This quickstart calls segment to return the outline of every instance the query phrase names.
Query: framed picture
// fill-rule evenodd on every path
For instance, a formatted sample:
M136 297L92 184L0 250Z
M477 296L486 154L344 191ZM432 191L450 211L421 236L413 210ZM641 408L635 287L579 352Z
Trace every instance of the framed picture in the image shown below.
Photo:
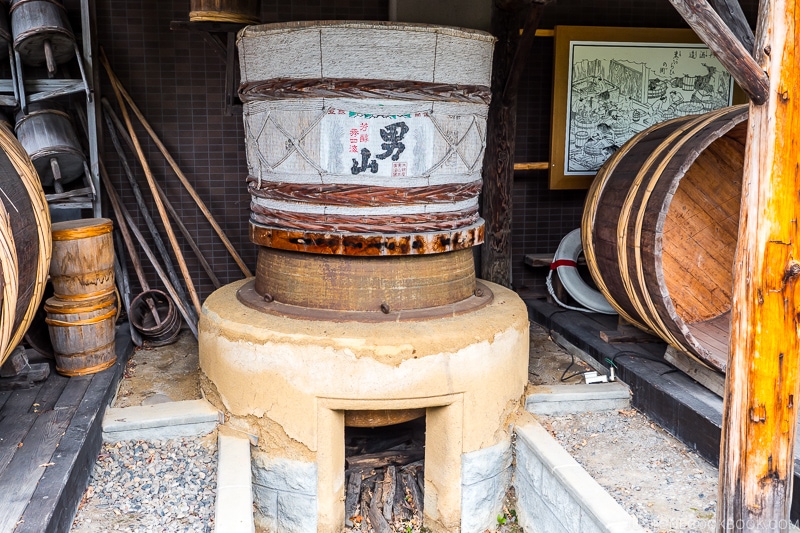
M656 123L680 116L702 113L730 105L734 100L734 82L731 76L691 29L670 29L558 26L555 31L554 85L551 128L550 189L587 189L601 165L632 136ZM745 101L740 89L736 100Z

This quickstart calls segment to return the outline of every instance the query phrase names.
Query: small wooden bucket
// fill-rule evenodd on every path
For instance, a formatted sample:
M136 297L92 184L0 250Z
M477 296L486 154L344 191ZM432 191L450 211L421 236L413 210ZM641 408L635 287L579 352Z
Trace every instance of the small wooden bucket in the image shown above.
M257 0L191 0L191 4L189 16L190 21L197 22L207 21L214 22L228 22L233 23L256 24L260 22L260 2Z
M29 115L18 114L15 130L17 137L31 158L44 186L52 185L56 178L64 185L84 175L85 157L77 138L71 119L67 113L58 109L48 109L35 105L29 106Z
M53 346L57 372L67 376L78 376L96 373L112 366L116 362L115 345L115 326L117 311L117 303L116 294L112 293L104 296L72 301L59 299L55 297L48 299L45 304L46 319Z
M75 37L71 29L63 5L55 0L12 0L10 10L14 49L18 51L23 62L32 66L39 66L47 64L49 71L55 64L59 64L69 61L75 54Z
M114 292L114 256L112 231L113 225L111 220L103 218L92 218L53 223L52 228L53 251L50 267L50 276L53 284L55 297L61 300L77 300L108 295Z

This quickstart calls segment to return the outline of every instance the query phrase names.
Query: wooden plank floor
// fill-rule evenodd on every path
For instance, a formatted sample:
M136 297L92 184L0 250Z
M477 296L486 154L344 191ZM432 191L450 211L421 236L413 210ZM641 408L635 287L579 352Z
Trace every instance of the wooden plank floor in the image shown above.
M118 361L113 367L94 375L69 378L57 374L53 367L48 379L29 388L0 392L0 532L33 533L68 532L102 443L102 417L115 392L133 347L127 327L118 328L116 347Z
M719 462L723 402L721 398L670 365L662 359L667 346L663 342L643 344L608 344L600 338L600 331L616 329L617 317L597 314L590 314L558 308L540 299L525 299L531 321L559 334L570 343L608 368L608 360L613 360L617 368L617 376L630 387L632 392L631 404L689 447L695 450L713 465L717 466ZM800 489L792 492L791 520L800 520ZM795 446L794 482L800 481L800 439Z

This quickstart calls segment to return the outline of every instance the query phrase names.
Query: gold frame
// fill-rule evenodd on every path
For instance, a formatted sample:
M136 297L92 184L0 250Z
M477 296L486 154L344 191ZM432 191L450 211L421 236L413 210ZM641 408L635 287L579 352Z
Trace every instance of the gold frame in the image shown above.
M569 97L570 44L574 41L594 41L614 43L624 42L661 44L666 43L702 43L698 36L690 29L636 28L618 27L556 26L554 47L555 51L552 102L551 133L549 185L550 189L585 189L590 186L595 175L565 175L565 157L567 129L567 108ZM745 102L746 98L739 87L734 85L733 101Z

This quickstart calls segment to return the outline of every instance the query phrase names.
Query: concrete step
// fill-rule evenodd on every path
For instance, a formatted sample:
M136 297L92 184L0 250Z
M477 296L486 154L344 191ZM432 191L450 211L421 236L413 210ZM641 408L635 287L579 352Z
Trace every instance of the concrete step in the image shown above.
M103 439L107 442L115 442L123 440L136 440L165 439L208 434L216 428L217 424L223 422L222 413L205 400L199 399L120 408L108 408L103 419Z
M587 384L542 385L530 387L525 403L526 410L534 414L545 415L558 415L626 409L630 407L630 390L626 384L618 382Z
M250 450L251 442L247 435L242 434L229 430L224 426L220 426L218 438L218 453L217 486L215 510L215 533L253 533L255 529L253 511L253 499L251 457Z

